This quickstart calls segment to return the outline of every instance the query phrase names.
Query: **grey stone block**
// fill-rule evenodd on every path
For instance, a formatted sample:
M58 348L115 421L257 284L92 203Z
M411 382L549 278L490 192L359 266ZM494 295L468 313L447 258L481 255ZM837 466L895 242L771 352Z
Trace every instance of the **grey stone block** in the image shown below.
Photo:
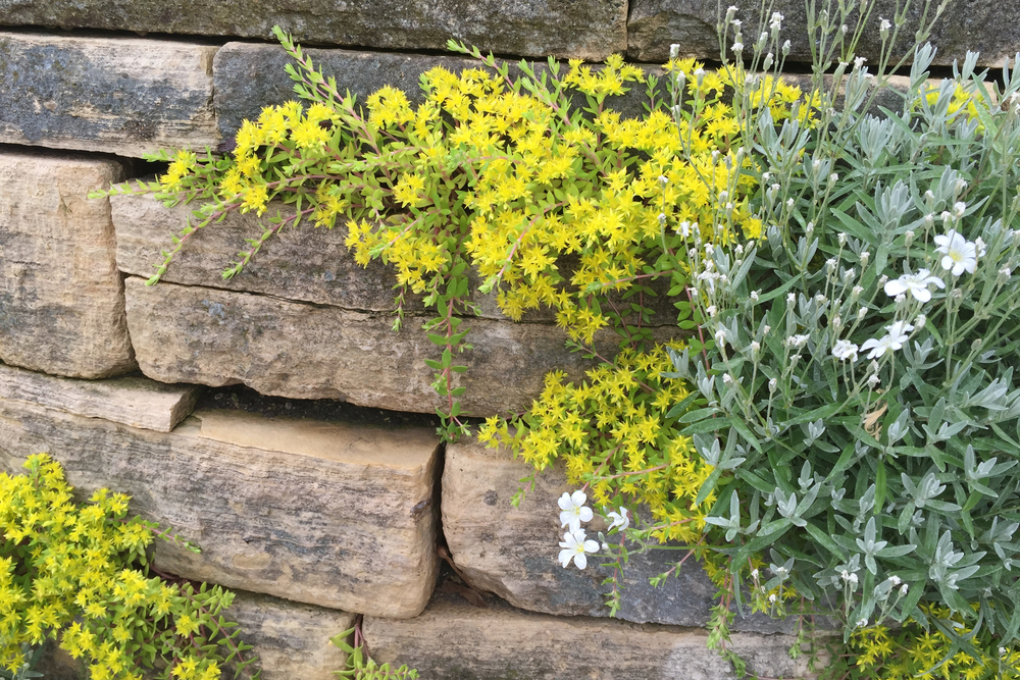
M298 4L285 0L221 0L213 3L202 0L48 0L39 3L20 0L0 0L0 25L51 26L194 35L236 36L268 39L275 23L308 43L408 50L444 49L448 39L458 39L496 53L526 56L558 55L598 60L626 48L627 0L589 0L585 2L549 2L545 0L375 0L307 0Z
M164 148L202 148L220 143L212 108L212 59L217 47L177 41L59 36L0 32L0 142L57 148L97 151L135 157ZM0 0L0 17L4 16L4 0Z

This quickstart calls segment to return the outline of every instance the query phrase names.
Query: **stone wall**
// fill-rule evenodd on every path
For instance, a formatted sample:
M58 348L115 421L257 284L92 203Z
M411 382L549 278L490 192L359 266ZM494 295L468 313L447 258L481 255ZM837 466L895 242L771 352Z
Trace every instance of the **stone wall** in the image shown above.
M528 467L469 439L444 448L435 434L433 376L423 361L434 350L417 323L427 312L418 300L410 301L404 331L391 333L393 274L381 265L356 266L343 244L344 230L288 230L269 242L243 274L225 282L218 274L242 240L260 231L253 217L233 217L194 236L158 286L143 285L170 236L190 211L139 197L87 200L88 191L153 172L140 156L162 148L214 148L229 142L243 119L292 96L283 51L266 40L277 22L314 47L307 52L357 95L390 83L415 94L419 74L438 64L456 71L471 62L440 52L450 37L508 56L601 58L618 51L637 62L661 62L674 41L686 56L713 57L716 3L703 0L476 1L358 0L331 2L148 0L0 0L0 470L15 471L31 453L49 451L83 494L104 485L132 495L134 512L168 525L203 548L199 555L160 544L154 560L163 571L229 586L240 594L229 612L261 655L265 679L325 680L344 660L327 639L364 615L364 631L374 657L418 666L423 678L725 678L730 668L704 646L713 587L694 564L656 591L646 581L663 570L661 553L632 562L619 621L608 619L601 569L563 570L556 560L556 497L568 488L562 469L543 475L519 509L508 504ZM492 297L480 296L463 377L465 410L479 416L526 409L553 368L577 377L589 364L564 348L564 335L545 313L512 324L500 314ZM982 64L997 66L1020 49L1020 4L987 0L959 0L935 32L939 64L949 64L969 47L982 50ZM784 654L792 641L790 625L752 616L735 622L734 646L760 675L802 677L808 669ZM800 0L780 0L796 60L807 54ZM612 103L627 115L641 110L633 95ZM663 312L655 332L666 338L675 329ZM748 22L759 3L739 2ZM441 563L437 545L451 558L457 573ZM876 12L890 14L892 0L878 0ZM863 52L874 59L876 44L867 37ZM612 338L597 338L608 353Z

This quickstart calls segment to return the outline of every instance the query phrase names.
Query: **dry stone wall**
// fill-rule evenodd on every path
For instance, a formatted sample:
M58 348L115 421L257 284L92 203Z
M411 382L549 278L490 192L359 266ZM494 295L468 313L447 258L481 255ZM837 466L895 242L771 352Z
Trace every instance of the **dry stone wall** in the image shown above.
M716 2L693 0L345 2L142 0L0 0L0 470L14 472L30 453L51 452L83 495L103 485L133 495L132 511L170 526L204 549L199 555L161 543L153 558L162 571L235 588L239 593L229 612L261 655L264 679L325 680L345 659L327 640L364 615L363 629L374 657L418 667L424 678L728 678L731 669L704 646L713 587L696 564L654 591L646 579L665 570L662 553L633 559L619 621L608 620L600 569L563 570L556 561L556 497L568 488L562 470L550 470L516 510L508 502L529 470L504 451L487 449L470 439L443 448L427 416L438 404L424 360L434 349L419 328L427 309L411 298L404 332L391 333L393 274L380 264L358 267L343 246L344 230L287 229L268 243L242 275L224 281L218 272L242 242L261 230L253 216L234 216L195 235L157 287L143 285L192 206L167 207L142 196L87 200L88 192L159 170L138 160L158 148L229 149L242 120L293 97L282 49L267 40L276 23L311 45L307 53L360 98L386 84L404 88L415 101L419 75L435 65L459 71L472 61L440 52L451 37L509 57L571 57L596 60L621 52L653 73L675 41L686 56L715 57ZM478 316L467 320L476 349L465 357L465 409L477 416L526 409L554 368L577 378L590 364L564 347L564 336L548 313L533 313L515 325L500 314L491 296L477 296ZM940 65L980 48L982 65L999 65L1020 50L1020 4L987 0L958 0L934 33ZM791 624L752 617L735 622L734 647L765 677L803 677L809 669L787 657ZM801 2L780 0L795 61L808 55ZM625 117L641 113L641 91L610 101ZM667 306L654 317L660 339L676 332ZM436 545L444 546L466 583L441 569ZM82 670L66 659L50 677L79 677ZM759 3L736 0L741 16L751 25ZM874 62L878 45L869 33L861 52ZM891 0L877 0L876 13L891 16ZM612 353L612 336L599 337L600 351ZM910 34L919 17L911 11L905 30Z

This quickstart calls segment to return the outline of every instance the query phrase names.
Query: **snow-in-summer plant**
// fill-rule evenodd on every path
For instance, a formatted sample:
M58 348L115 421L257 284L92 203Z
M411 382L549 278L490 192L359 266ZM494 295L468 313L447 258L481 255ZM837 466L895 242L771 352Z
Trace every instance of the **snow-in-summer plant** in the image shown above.
M685 240L698 333L709 342L703 352L671 351L674 369L669 375L697 388L671 411L711 472L698 491L692 517L705 499L712 502L702 546L727 558L731 584L744 584L750 591L729 587L736 605L782 614L787 600L820 612L835 607L861 672L899 679L930 671L970 678L1009 677L1016 673L1020 602L1017 576L1020 472L1020 387L1012 369L1020 359L1020 292L1014 272L1020 257L1020 75L1006 64L998 84L974 70L979 55L970 54L944 82L928 79L935 47L918 45L905 91L888 87L889 49L905 22L907 6L876 22L885 50L873 73L852 48L865 20L848 32L846 8L829 6L811 17L817 40L810 106L781 121L768 108L771 75L752 75L757 68L779 68L771 50L783 18L776 12L755 45L751 68L723 62L743 84L734 100L734 116L743 123L743 148L761 189L750 204L764 225L762 239L727 243L708 238L688 222L671 225ZM719 34L731 53L747 49L731 7ZM903 104L890 110L875 105L878 95L900 94ZM830 673L850 672L844 654L833 656ZM627 553L602 544L616 567ZM727 224L725 196L718 196L718 224ZM626 534L646 539L636 527Z
M746 141L762 190L752 203L763 222L763 239L737 244L708 243L694 232L688 241L694 298L704 312L703 333L714 341L704 353L673 352L674 376L697 386L696 409L681 417L699 455L716 469L698 494L718 494L708 522L724 532L734 581L754 581L750 597L758 602L778 582L819 608L836 601L847 639L877 640L889 625L914 622L939 642L884 667L882 677L905 677L947 664L974 677L1005 673L1014 663L1020 617L1018 488L1020 481L1020 381L1013 373L1020 360L1020 284L1013 273L1020 261L1020 76L1006 65L997 84L975 70L978 55L971 53L943 82L928 80L935 47L917 47L900 109L869 110L877 91L865 61L846 54L828 85L816 63L817 122L795 117L777 124L766 109L744 108L752 114ZM752 557L764 550L772 558L771 581L761 586L750 575ZM888 42L890 27L903 24L899 14L880 28ZM743 97L753 99L758 80L750 76ZM867 658L877 666L887 663L892 650ZM837 86L846 94L842 104L834 104Z

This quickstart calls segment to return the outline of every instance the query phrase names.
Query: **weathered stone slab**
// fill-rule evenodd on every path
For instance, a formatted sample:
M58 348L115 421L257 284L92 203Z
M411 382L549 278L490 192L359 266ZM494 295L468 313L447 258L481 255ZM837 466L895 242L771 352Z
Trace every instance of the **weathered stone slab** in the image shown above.
M243 642L252 645L259 659L263 680L334 680L332 672L343 668L347 655L329 642L330 638L353 626L356 615L340 611L289 602L275 598L237 591L232 605L223 612L224 617L239 624Z
M93 378L112 376L136 368L125 323L121 277L116 267L114 233L108 200L88 200L87 193L123 179L124 168L116 161L39 152L27 153L0 150L0 277L0 360L8 364L65 376Z
M344 243L347 233L346 227L338 226L333 229L315 228L310 224L283 229L266 244L239 275L225 281L221 275L236 251L245 245L245 240L262 232L255 215L232 212L221 222L211 225L192 234L163 277L164 282L273 295L299 301L327 304L354 310L389 312L395 309L393 288L397 277L380 261L372 261L367 269L358 265ZM122 272L148 278L162 261L161 252L170 246L170 236L181 231L194 205L179 205L169 209L149 195L123 195L110 198L117 240L117 264ZM412 299L408 309L412 311L424 309L419 300ZM292 210L280 204L280 208L292 214Z
M717 35L718 12L731 5L738 7L737 17L743 21L745 44L751 45L758 34L760 3L755 0L737 0L720 4L705 0L631 0L628 20L628 58L640 61L663 62L668 58L670 43L680 44L681 56L719 60L719 46ZM958 59L961 63L968 50L981 52L980 63L989 66L1000 66L1020 51L1020 3L989 0L950 2L928 40L939 49L934 64L947 65ZM780 39L791 41L790 61L811 61L804 3L799 0L778 0L768 6L784 15ZM878 27L880 17L892 20L898 0L875 0L869 24L864 31L856 53L874 63L879 61L881 45ZM919 26L924 2L917 0L909 3L908 17L893 53L893 64L912 47L915 32ZM932 15L938 2L932 2Z
M69 482L85 495L102 486L132 495L132 511L171 527L183 538L203 548L199 555L165 542L156 545L155 562L161 570L190 578L331 608L390 617L411 617L422 611L433 589L436 574L435 519L432 512L413 512L421 502L432 499L438 439L424 428L384 428L305 420L269 419L240 411L200 410L170 433L159 433L65 413L22 401L0 400L0 469L15 471L32 453L47 452L64 465Z
M146 376L164 382L186 382L217 386L242 383L264 394L297 398L337 398L357 405L430 414L441 402L432 387L433 373L423 361L438 357L438 351L421 328L421 318L408 317L400 334L391 330L392 316L289 301L267 296L165 283L146 288L143 280L130 276L125 283L128 324L141 369ZM541 391L545 374L556 369L578 377L589 364L581 355L565 349L566 333L554 326L470 318L464 325L470 327L469 340L475 349L456 356L455 361L469 366L454 385L468 388L462 400L465 413L482 416L500 412L524 410ZM614 338L606 335L597 344L603 352L612 352Z
M134 157L163 148L198 148L218 145L219 137L212 105L212 60L217 48L213 46L166 40L58 36L0 32L0 142L105 152ZM9 2L0 1L0 17L10 16Z
M286 0L223 0L212 3L197 3L190 0L139 0L112 3L107 0L48 0L44 2L25 2L21 0L0 0L0 22L7 25L76 27L192 35L236 36L269 39L275 23L309 43L396 49L444 49L451 37L478 46L482 51L525 56L559 55L598 60L626 48L626 0L591 0L587 2L548 2L544 0L445 0L410 3L403 0L351 0L341 3L330 0L308 0L297 5Z
M57 378L0 364L0 399L11 399L37 404L76 415L107 420L138 428L169 432L182 420L190 414L202 388L195 385L169 385L140 377L125 377L102 380L82 380Z
M244 239L258 236L263 229L255 215L232 212L224 219L192 234L162 277L162 281L277 296L281 298L371 312L393 312L397 279L392 268L375 259L365 268L358 264L344 242L348 227L339 223L332 229L315 228L309 223L282 230L266 243L240 274L224 281L220 274L235 252L246 245ZM171 247L170 235L182 229L195 205L183 204L168 208L148 195L123 195L111 197L112 214L117 237L117 260L120 271L148 278L162 261L161 251ZM478 292L481 280L471 271L471 298L482 318L508 320L498 308L496 291L486 295ZM676 310L665 296L668 288L668 278L650 284L659 289L660 297L647 303L658 311L652 320L652 325L675 325ZM555 324L555 311L545 307L525 313L525 322ZM407 293L404 303L405 312L417 315L428 314L421 296ZM293 209L281 203L269 206L269 214L293 215ZM569 278L571 263L560 262L561 271ZM616 297L622 308L629 305Z
M581 617L559 617L516 610L490 597L483 609L438 593L422 615L411 620L391 621L366 616L363 628L372 656L381 663L408 664L429 680L509 680L516 677L531 680L561 680L565 678L611 678L615 680L727 680L735 677L730 664L706 646L706 631L655 625L639 626L619 621ZM729 647L747 661L751 676L793 679L811 677L805 654L792 661L787 653L794 641L794 636L734 633Z
M534 469L504 449L489 449L471 438L447 446L442 488L442 512L444 535L457 567L475 588L495 593L518 608L558 615L610 616L604 597L611 587L600 585L614 570L597 566L601 560L593 555L586 570L561 567L557 557L564 530L559 525L557 500L564 491L571 491L561 464L542 473L517 509L509 505L513 494L521 487L520 480L534 473ZM708 623L716 589L698 564L690 559L676 575L654 589L647 580L669 570L684 555L675 551L657 550L644 554L632 554L625 572L620 618L639 623L647 622L702 627ZM733 630L768 632L790 629L793 623L778 621L759 614L733 620ZM589 527L589 534L606 527L599 518Z

